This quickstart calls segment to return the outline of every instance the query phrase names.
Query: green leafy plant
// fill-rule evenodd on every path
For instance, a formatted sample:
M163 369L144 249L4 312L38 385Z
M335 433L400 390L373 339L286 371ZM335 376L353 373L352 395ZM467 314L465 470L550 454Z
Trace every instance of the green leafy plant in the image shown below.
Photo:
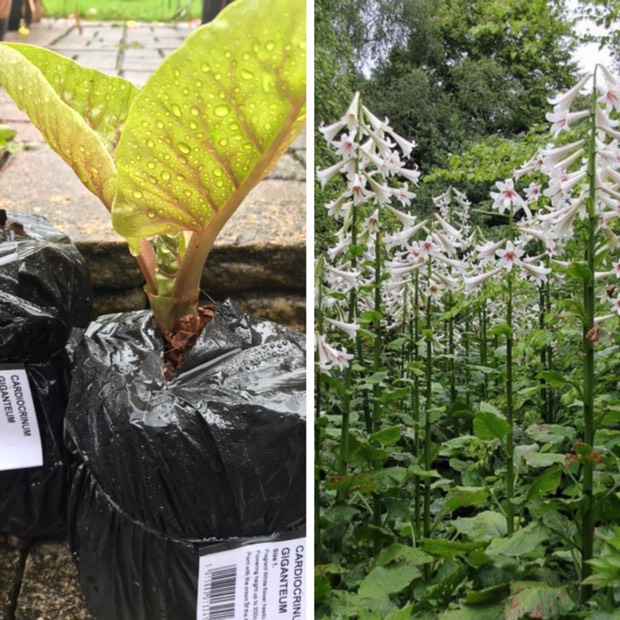
M20 151L25 148L23 143L14 141L16 134L16 130L4 124L0 123L0 166L5 155L9 155Z
M225 9L215 21L194 31L179 49L168 57L140 90L122 78L106 76L46 50L22 44L0 44L0 83L41 132L48 143L73 169L82 182L111 211L113 227L127 240L145 278L145 291L162 332L173 331L183 316L196 316L200 279L205 262L220 230L247 195L268 172L296 135L305 121L305 9L303 0L240 0Z

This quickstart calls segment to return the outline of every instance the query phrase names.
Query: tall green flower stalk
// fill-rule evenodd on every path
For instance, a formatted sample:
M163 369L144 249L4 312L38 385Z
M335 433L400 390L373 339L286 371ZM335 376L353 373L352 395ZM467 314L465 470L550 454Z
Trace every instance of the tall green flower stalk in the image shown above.
M589 272L583 286L584 325L583 330L584 370L583 386L584 443L593 450L595 443L595 425L594 402L595 389L594 344L596 339L594 322L596 302L595 292L595 264L597 217L596 200L596 146L597 128L596 116L597 102L596 75L595 69L592 93L591 126L588 147L587 175L588 181L587 212L585 242L585 259ZM593 479L594 471L594 460L586 455L583 470L582 487L583 501L582 524L582 581L591 575L592 570L588 561L593 557L594 529ZM581 590L582 602L586 603L592 594L592 586L584 583Z
M506 338L506 417L509 427L505 445L506 461L506 515L508 536L514 532L514 481L515 477L514 468L514 415L513 392L513 351L514 337L513 304L514 271L510 270L507 277L506 321L508 328ZM514 209L511 203L508 230L508 238L511 245L514 239Z
M598 456L595 451L596 429L595 403L596 381L594 354L600 328L598 323L618 315L614 313L596 318L596 279L618 274L615 269L598 273L594 270L598 264L607 260L607 256L618 249L617 224L618 220L617 201L620 194L620 166L617 157L609 157L609 153L616 153L620 133L614 128L618 122L611 118L612 112L620 113L619 80L598 64L593 75L586 75L569 91L550 100L555 110L546 117L552 124L552 133L557 134L583 121L585 125L584 138L560 147L549 146L542 151L543 168L550 177L550 188L547 194L552 202L547 212L537 216L543 231L552 237L561 238L576 234L583 247L583 262L570 266L572 271L583 283L581 307L579 313L583 323L582 345L583 353L583 381L581 394L583 403L583 442L581 490L581 578L586 581L591 574L590 560L593 554L594 524L594 467ZM577 96L592 76L593 82L588 109L571 113L570 107L577 100ZM592 586L583 582L581 590L582 603L587 602L592 594ZM574 224L581 219L585 222L579 229ZM563 193L557 194L558 179ZM597 246L597 234L603 242ZM611 304L616 311L617 299Z
M344 373L344 391L342 401L342 415L338 475L345 476L347 469L347 460L349 452L349 441L353 378L353 365L348 363ZM348 309L348 322L351 323L356 320L357 312L357 288L353 286L349 292ZM351 212L351 242L354 249L357 244L357 215L358 211L356 205L352 205ZM351 271L355 271L357 264L357 254L353 252L350 259L350 265ZM356 336L356 344L360 337Z
M480 363L483 368L488 368L488 321L487 304L484 287L480 296L479 319L480 328L479 333L479 353ZM482 400L487 400L489 397L488 382L488 374L486 371L483 376L482 391Z
M413 274L414 282L413 334L412 332L413 352L413 359L416 370L414 377L412 389L412 405L415 428L414 446L416 463L420 463L421 452L420 429L420 377L418 372L420 360L419 342L420 340L420 309L419 269L416 269ZM419 476L413 476L414 492L414 518L416 539L419 540L421 533L421 489Z
M350 459L353 403L359 401L360 394L355 393L359 378L366 379L361 395L367 441L374 444L371 434L381 429L382 407L382 385L376 378L382 370L383 356L382 293L384 245L381 227L382 212L388 205L398 203L409 205L414 195L405 181L417 184L418 170L406 168L401 159L401 153L408 157L415 145L395 133L385 122L378 119L362 103L357 92L344 116L331 125L319 128L339 159L335 164L323 170L317 170L317 177L323 187L335 176L344 177L345 187L338 198L326 205L329 215L343 224L336 235L338 243L327 252L333 263L326 268L332 285L329 315L325 321L355 340L354 352L346 353L329 345L322 332L317 335L321 372L342 371L342 386L340 393L341 420L337 464L337 471L340 483L336 501L348 499L347 485ZM383 506L380 495L373 495L372 519L375 526L380 526ZM366 341L357 334L360 326L367 335L374 330L372 352L365 351ZM360 467L381 468L384 461L371 458ZM372 309L372 319L359 312L359 308ZM377 534L374 541L376 550L381 541ZM374 259L366 258L374 252Z
M373 370L376 377L382 368L382 350L383 346L382 329L382 304L381 293L382 271L382 233L380 229L375 232L374 247L374 318L373 322L374 330L373 363ZM375 554L379 553L381 545L381 539L379 531L383 509L383 505L380 495L375 493L373 497L373 523L376 527L373 544ZM374 380L373 387L372 429L374 433L381 429L381 384ZM382 463L375 463L375 468L382 468Z
M505 272L506 315L504 328L506 347L505 376L504 392L506 403L505 414L506 430L494 435L502 441L506 462L505 483L507 532L513 534L515 526L514 493L515 479L514 456L514 431L515 421L513 395L513 356L515 324L513 313L515 271L520 271L522 275L543 284L550 270L541 264L535 264L535 258L526 257L518 242L515 247L515 214L522 211L527 219L531 217L531 212L527 204L516 191L513 179L496 182L498 192L491 192L494 207L501 215L508 209L508 229L505 237L497 241L488 241L477 247L480 263L477 269L482 271L474 276L465 278L466 287L479 286L494 276ZM481 321L483 334L486 330L485 300L483 295ZM484 334L483 350L486 348L486 334ZM494 335L498 336L499 330Z
M321 426L320 422L321 416L322 388L321 372L315 372L315 395L314 458L315 481L319 481L319 473L322 467L321 436ZM323 273L324 257L320 256L316 261L315 270L315 288L316 292L315 309L315 322L319 333L323 332ZM322 548L321 539L320 488L319 484L315 482L314 489L314 509L315 559L317 564L321 563Z
M376 233L374 247L375 254L374 259L374 318L373 322L374 330L373 363L373 369L375 373L381 372L382 366L382 359L381 361L383 343L382 332L382 292L381 288L382 276L382 233L380 229ZM381 393L381 385L376 381L373 385L373 432L377 432L380 428L381 422L381 405L380 401Z
M425 340L426 344L425 363L425 407L424 430L424 468L426 473L430 472L432 465L432 385L433 363L432 341L433 337L432 312L432 297L430 293L430 288L432 280L432 263L430 255L427 260L427 279L428 287L425 299ZM424 537L428 538L431 534L431 515L430 511L431 497L431 477L427 475L424 481L424 502L423 529Z

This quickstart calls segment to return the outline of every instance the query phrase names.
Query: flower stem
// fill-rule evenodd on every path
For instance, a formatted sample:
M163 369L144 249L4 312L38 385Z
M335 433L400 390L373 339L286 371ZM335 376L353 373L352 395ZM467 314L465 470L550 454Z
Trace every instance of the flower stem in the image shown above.
M508 536L514 532L514 507L513 503L514 493L514 436L513 374L513 292L514 274L512 270L508 274L507 282L508 294L507 293L506 321L509 327L509 331L506 337L506 417L509 427L505 445L506 461L506 508L507 528ZM513 208L511 203L508 237L511 243L513 239L513 227L514 223Z
M413 383L413 415L415 426L415 437L414 441L416 464L420 462L421 449L420 436L420 379L418 373L416 372ZM417 371L420 358L419 349L420 328L419 321L419 271L417 268L414 275L414 311L413 334L413 350L415 367ZM413 476L414 490L414 504L415 532L416 540L420 539L421 511L421 495L420 480L419 476Z
M487 324L487 312L485 292L483 288L481 296L480 319L480 362L482 366L486 368L488 363L488 347ZM485 371L483 378L482 391L482 400L488 400L488 383L489 385L488 375Z
M510 327L510 331L507 335L506 342L506 418L509 425L509 429L506 439L506 499L507 530L509 535L514 532L514 507L512 502L514 495L514 442L513 433L514 429L513 410L513 337L512 333L513 325L513 275L511 271L508 277L507 323Z
M382 276L381 265L382 251L381 253L382 237L381 229L376 233L375 242L375 261L374 268L375 272L374 291L374 309L375 313L374 324L374 329L375 335L373 357L373 368L375 375L381 371L382 336L381 313L381 282ZM380 401L381 393L381 387L379 383L375 381L373 385L373 409L372 424L373 432L380 430L381 422L381 405ZM381 527L382 504L380 494L375 494L373 498L373 523L377 529ZM378 554L381 548L381 540L379 530L375 529L374 548L375 555ZM382 464L380 461L375 464L375 468L381 468Z
M424 464L426 473L430 471L432 464L431 419L432 393L432 299L430 292L427 292L426 299L426 347L425 376L426 386L424 440ZM427 476L424 481L424 537L430 537L431 531L430 514L431 492L431 484L430 477ZM427 276L429 291L431 286L432 266L431 258L429 255L428 259Z
M596 116L595 112L597 104L596 75L595 70L592 97L592 121L588 155L589 196L587 202L588 215L587 219L585 256L590 276L584 284L583 297L585 317L583 333L584 363L583 407L584 423L584 443L593 450L595 439L594 404L595 383L594 356L595 277L595 235L597 222L596 215ZM588 562L593 556L594 524L593 487L593 460L586 457L584 463L582 481L583 508L581 529L582 545L581 553L582 557L581 575L582 581L591 575L592 570ZM592 595L592 585L581 585L581 602L586 603Z

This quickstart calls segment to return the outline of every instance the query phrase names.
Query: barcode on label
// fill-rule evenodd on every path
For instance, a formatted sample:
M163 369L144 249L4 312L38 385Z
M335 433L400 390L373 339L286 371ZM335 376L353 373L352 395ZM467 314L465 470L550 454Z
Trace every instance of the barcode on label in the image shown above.
M246 541L235 548L213 550L209 547L200 550L198 579L196 620L305 620L305 577L306 541L297 532L281 539L271 540L259 539L255 542Z
M235 599L237 575L237 569L236 565L229 565L208 571L207 575L206 584L208 591L206 598L206 620L235 620Z

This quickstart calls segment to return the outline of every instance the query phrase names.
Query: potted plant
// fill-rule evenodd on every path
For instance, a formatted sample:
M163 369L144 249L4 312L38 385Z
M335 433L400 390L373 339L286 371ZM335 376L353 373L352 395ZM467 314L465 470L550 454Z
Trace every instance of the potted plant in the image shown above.
M302 0L239 0L225 9L214 22L196 30L176 52L167 57L141 90L122 79L105 76L44 50L23 45L0 44L0 82L84 183L111 211L113 225L126 239L143 272L152 311L102 317L91 325L77 348L67 420L67 439L76 461L69 508L71 544L79 562L81 585L97 618L191 618L196 614L198 592L212 608L220 603L214 593L221 574L206 570L206 584L198 585L200 557L212 545L240 538L233 546L301 526L305 517L305 345L300 333L245 316L227 302L218 308L198 308L199 284L203 266L218 233L249 191L264 177L301 128L305 118L305 8Z
M42 218L27 214L7 213L0 209L0 414L0 532L9 535L14 543L21 546L30 538L65 532L69 476L69 454L63 443L63 424L69 387L70 360L65 349L74 328L85 328L90 318L90 277L84 261L75 246Z

